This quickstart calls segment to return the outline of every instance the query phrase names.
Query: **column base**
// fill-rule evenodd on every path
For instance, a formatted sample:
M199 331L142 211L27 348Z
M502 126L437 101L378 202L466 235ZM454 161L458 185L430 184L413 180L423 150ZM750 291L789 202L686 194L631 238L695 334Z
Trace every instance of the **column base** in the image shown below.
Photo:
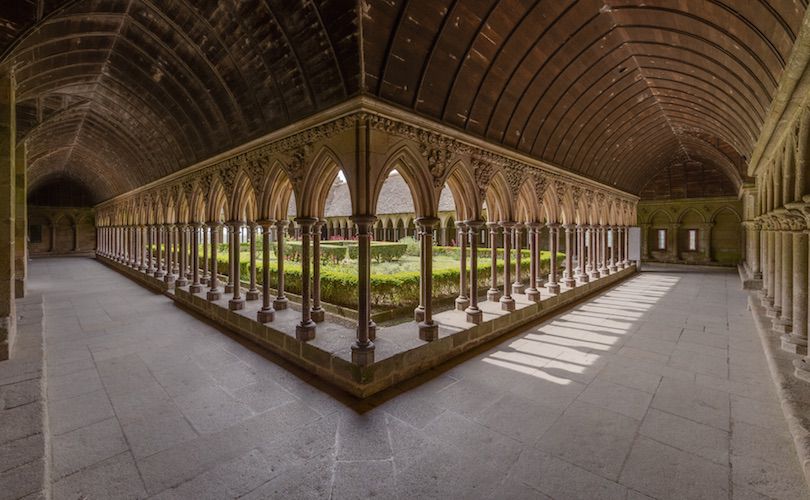
M285 297L277 297L273 302L273 308L278 311L279 310L283 310L288 308L288 299Z
M610 265L609 267L608 265L608 270L611 274L617 272L618 269L616 265Z
M456 310L463 311L465 311L468 307L470 303L470 300L466 297L465 297L460 296L455 299L455 306Z
M224 287L224 292L227 294L233 293L234 285L230 284L226 284Z
M189 286L189 292L193 294L197 294L202 292L203 290L203 285L201 284L193 284Z
M414 321L418 323L419 323L425 320L424 319L425 310L423 306L418 306L414 311Z
M599 272L600 271L590 271L589 276L590 279L592 280L596 280L600 278L601 276Z
M162 280L165 276L165 272L161 271L155 271L154 276L157 279Z
M788 320L784 320L780 318L772 320L772 329L775 333L782 334L789 334L792 330L792 321Z
M229 310L240 310L244 309L245 305L245 300L241 298L237 299L230 299L228 303Z
M515 294L524 294L526 289L526 285L522 283L513 283L512 286L512 293Z
M296 338L300 341L309 341L315 338L316 329L316 325L311 319L306 323L302 323L297 325L295 330L296 334Z
M515 302L513 298L504 296L500 298L499 302L502 310L511 312L515 310Z
M541 294L539 290L535 288L528 288L526 291L526 295L528 299L535 302L539 302L541 299Z
M222 295L221 291L217 290L215 291L208 291L206 295L206 299L209 301L216 301L221 300L222 296Z
M808 363L807 358L802 358L804 359L793 360L794 370L794 376L806 382L810 382L810 363Z
M568 288L572 288L576 287L576 280L572 278L565 278L563 281L564 286Z
M807 355L808 349L808 339L788 334L781 336L781 350L792 353L792 354Z
M599 270L599 275L600 277L604 277L609 276L610 273L609 272L607 268L603 268Z
M580 284L585 284L589 282L589 278L588 275L583 273L578 276L577 279L578 280Z
M156 270L153 268L149 268L145 271L147 275L151 276L155 276Z
M260 297L260 292L257 290L248 290L245 296L246 300L251 301L258 300Z
M779 306L768 305L767 307L766 305L766 316L772 319L778 318L780 316L781 312L781 307Z
M501 294L499 290L493 289L489 289L487 292L487 300L493 302L498 302L501 296Z
M257 321L261 323L266 323L274 321L275 310L271 308L267 310L259 310L257 313Z
M351 347L351 355L352 363L359 366L368 366L374 363L374 355L375 347L373 342L368 342L368 344L364 346L359 345L355 342Z
M176 278L175 276L171 274L166 274L163 279L165 283L171 285L175 283Z
M424 341L429 342L434 341L438 339L438 326L435 322L431 321L430 323L420 322L418 326L419 332L419 338Z
M200 283L204 285L208 285L210 280L209 279L208 277L201 277L200 279Z
M475 308L469 307L465 310L466 316L466 320L468 323L472 323L477 325L481 323L483 318L483 313L480 309L476 307Z
M184 278L180 278L176 280L175 281L175 286L178 287L184 287L188 286L188 281Z
M560 293L560 285L557 283L547 283L545 286L549 293L556 295Z
M323 308L320 307L311 309L310 313L312 321L316 322L317 323L323 322L325 318L325 311Z

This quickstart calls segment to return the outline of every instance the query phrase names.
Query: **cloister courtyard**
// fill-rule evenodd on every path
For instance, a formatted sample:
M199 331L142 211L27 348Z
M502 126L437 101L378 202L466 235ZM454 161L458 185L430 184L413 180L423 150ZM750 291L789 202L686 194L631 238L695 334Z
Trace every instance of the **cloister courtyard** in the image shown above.
M194 0L8 0L0 3L0 499L453 499L810 500L810 14L806 0Z

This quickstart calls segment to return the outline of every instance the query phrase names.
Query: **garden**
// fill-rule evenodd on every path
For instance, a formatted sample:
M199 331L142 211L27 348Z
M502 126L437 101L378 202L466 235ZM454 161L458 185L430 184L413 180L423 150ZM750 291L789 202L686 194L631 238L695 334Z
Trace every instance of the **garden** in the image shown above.
M371 283L372 307L378 311L418 306L419 300L419 278L420 272L419 243L411 238L404 238L398 242L373 242L371 248ZM355 241L325 241L320 244L321 254L320 287L322 301L331 304L356 309L358 304L357 245ZM460 247L433 246L433 298L447 299L458 296L460 276L459 272ZM301 294L300 241L288 240L285 244L285 289L294 294ZM491 268L491 249L478 247L478 289L483 291L489 288ZM240 272L242 281L249 281L249 245L243 242L240 246ZM228 246L224 244L218 248L218 270L220 274L228 274ZM521 250L521 280L528 285L530 254L528 250ZM272 246L270 264L270 288L277 288L277 260ZM550 253L543 251L541 255L538 277L544 277L549 273ZM262 282L261 244L257 241L257 281ZM500 283L503 279L503 249L498 249L497 269ZM558 253L558 262L562 262L564 256ZM469 267L469 252L467 256Z

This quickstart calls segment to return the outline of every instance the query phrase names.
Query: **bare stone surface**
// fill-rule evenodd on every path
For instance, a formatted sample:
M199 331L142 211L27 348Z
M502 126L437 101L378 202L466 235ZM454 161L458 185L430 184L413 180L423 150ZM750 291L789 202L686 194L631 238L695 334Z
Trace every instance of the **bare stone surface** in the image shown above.
M44 303L60 304L59 310L45 307L45 315L66 319L100 307L113 321L100 331L46 329L46 354L52 341L61 355L54 366L66 370L51 377L61 389L55 394L48 390L49 406L106 393L116 416L54 436L53 498L217 497L270 498L384 498L781 498L809 498L793 448L782 438L763 444L769 434L786 436L786 426L767 375L760 346L740 339L756 336L753 326L746 326L745 293L738 289L736 275L719 273L645 273L513 337L477 350L468 360L443 367L364 401L354 400L257 348L240 343L173 306L169 299L143 289L92 260L36 260L30 268L32 286L48 284ZM698 345L727 352L728 372L707 374L704 365L672 362ZM71 391L61 378L73 374L92 385L88 391ZM68 352L59 339L70 334L72 347ZM123 315L122 304L142 314Z

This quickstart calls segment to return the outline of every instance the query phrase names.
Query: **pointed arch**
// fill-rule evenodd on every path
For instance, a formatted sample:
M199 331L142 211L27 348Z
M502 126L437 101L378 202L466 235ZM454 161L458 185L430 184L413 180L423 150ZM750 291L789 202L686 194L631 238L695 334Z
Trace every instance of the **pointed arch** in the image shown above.
M256 220L257 214L257 197L253 185L249 176L242 170L240 169L234 182L234 188L231 196L230 211L232 220L236 220L244 222L251 222Z
M487 188L485 197L488 211L491 212L491 222L509 221L513 220L513 207L512 200L509 188L503 173L499 171L494 174Z
M383 167L372 186L370 205L376 211L382 187L391 172L395 169L400 174L408 187L412 197L417 217L433 217L437 216L438 200L432 182L432 177L429 173L424 161L420 156L413 153L406 143L393 150L383 163Z

